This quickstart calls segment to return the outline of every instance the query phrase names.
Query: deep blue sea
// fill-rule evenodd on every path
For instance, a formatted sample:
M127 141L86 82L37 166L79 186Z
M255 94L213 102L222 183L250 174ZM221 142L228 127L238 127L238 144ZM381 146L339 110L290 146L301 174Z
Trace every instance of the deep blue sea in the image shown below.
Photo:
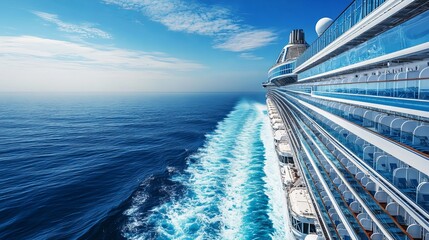
M218 94L0 94L0 239L275 239L285 239L283 195L265 109L263 93L242 94L234 93Z

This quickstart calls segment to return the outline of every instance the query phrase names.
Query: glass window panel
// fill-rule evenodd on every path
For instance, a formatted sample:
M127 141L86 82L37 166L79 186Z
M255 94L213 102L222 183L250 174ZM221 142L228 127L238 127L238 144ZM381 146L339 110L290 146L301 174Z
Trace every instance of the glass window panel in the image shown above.
M429 80L422 80L420 81L419 94L419 99L429 100Z
M407 81L406 84L406 98L410 98L414 99L418 98L418 85L419 81Z
M344 22L344 16L343 14L339 16L336 21L338 22L338 35L341 35L342 34L344 29L343 30Z
M429 11L426 11L426 12L414 18L410 21L406 22L402 24L403 28L402 27L403 33L404 43L406 47L409 47L414 46L418 44L424 43L429 41L429 31L428 27L429 15Z
M406 81L397 81L399 82L395 82L394 97L405 98L406 96Z
M380 96L385 96L386 92L386 82L382 82L378 83L377 91L377 95Z
M371 11L372 12L374 6L373 5L373 1L375 0L367 0L367 13L368 15Z
M403 44L403 41L401 37L401 31L398 29L393 29L384 33L379 36L380 42L380 46L382 47L385 54L391 53L395 51L397 51L398 48L402 48Z
M384 96L394 97L393 96L394 88L394 84L396 83L392 82L387 82L386 85L385 95Z
M359 22L362 18L362 0L356 0L355 3L356 1L355 10L355 21L354 21L355 23Z
M367 92L367 84L365 83L361 84L359 84L358 89L358 94L365 94L366 96Z
M316 233L316 228L314 224L310 224L310 233Z
M368 10L367 6L368 4L368 0L363 0L362 5L362 15L363 17L367 16L368 12L367 10Z
M367 50L368 56L367 54L367 59L371 59L382 55L384 54L384 50L380 44L379 38L375 38L369 41L368 40L367 46Z
M350 16L351 14L351 10L352 9L348 8L345 13L345 30L348 30L350 28L351 24L351 16Z
M426 23L429 22L429 11L428 11L386 32L381 34L376 37L353 48L319 65L305 71L299 75L300 79L313 75L336 69L348 65L367 60L404 49L413 46L423 43L429 42L429 25ZM332 29L336 30L337 25Z
M303 228L301 229L303 233L307 234L307 231L308 227L306 223L302 223L301 227Z
M367 85L368 90L367 93L369 95L377 95L377 83L370 83L368 84Z

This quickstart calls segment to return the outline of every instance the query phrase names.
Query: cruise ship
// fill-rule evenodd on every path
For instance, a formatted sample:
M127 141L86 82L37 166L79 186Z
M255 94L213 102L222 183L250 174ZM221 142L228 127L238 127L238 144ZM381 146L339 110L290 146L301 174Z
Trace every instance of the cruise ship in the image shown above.
M289 207L288 211L289 215L287 220L290 231L289 232L288 239L296 238L297 239L318 239L320 234L321 229L318 224L316 212L307 188L299 171L295 163L285 124L279 114L279 111L271 99L267 99L268 115L270 119L273 132L275 146L278 156L280 173L287 204Z
M284 183L293 235L298 239L312 238L323 239L418 239L429 240L429 0L354 0L336 19L323 18L316 25L317 39L310 44L306 43L303 30L292 30L288 43L282 50L274 65L268 70L268 80L262 84L267 90L267 103Z

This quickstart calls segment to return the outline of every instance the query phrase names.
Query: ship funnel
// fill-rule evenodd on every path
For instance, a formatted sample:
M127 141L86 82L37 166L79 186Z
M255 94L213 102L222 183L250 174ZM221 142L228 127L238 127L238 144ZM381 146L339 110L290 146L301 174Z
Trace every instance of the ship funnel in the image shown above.
M305 37L303 29L294 29L290 34L289 40L289 44L305 44Z

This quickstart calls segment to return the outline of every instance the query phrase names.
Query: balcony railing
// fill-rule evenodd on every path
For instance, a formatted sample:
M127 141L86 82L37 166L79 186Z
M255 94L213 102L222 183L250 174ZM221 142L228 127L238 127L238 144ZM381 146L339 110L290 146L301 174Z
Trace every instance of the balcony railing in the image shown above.
M274 78L278 77L282 75L289 74L293 72L295 68L295 63L294 61L281 65L277 66L277 67L272 69L268 74L268 79L269 81Z
M413 202L429 213L429 204L421 198L423 193L415 192L419 185L424 184L428 181L428 177L424 173L412 168L407 164L383 151L379 150L376 146L364 141L358 136L339 126L326 117L319 114L304 106L300 106L301 110L306 112L323 128L343 145L380 174L387 180L392 183ZM427 129L427 126L417 124L412 130L406 129L407 125L402 128L398 132L392 127L382 124L383 121L369 120L365 116L361 118L355 109L350 109L346 111L338 110L333 102L322 100L316 100L306 96L290 92L281 94L290 101L296 103L294 99L289 96L302 100L312 105L338 116L372 131L376 134L381 135L397 143L398 147L407 145L409 150L416 150L425 152L428 148L428 143L415 136L417 128ZM405 180L398 176L396 169L406 169L415 173L413 177ZM414 121L407 121L410 123L416 122Z
M297 66L302 64L331 43L352 27L377 8L386 1L384 0L355 0L343 11L325 31L322 35L317 38L310 46L297 60Z
M339 84L319 84L312 87L313 92L328 93L336 93L351 94L366 95L382 97L388 97L410 99L429 100L429 79L402 79L400 80L372 81L366 82L343 83ZM302 86L300 87L308 90L311 86Z
M426 33L429 31L429 25L427 24L429 20L429 10L387 31L380 34L373 38L322 63L304 71L297 76L300 80L337 69L369 60L422 44L429 42L429 34ZM305 52L301 57L297 59L297 66L299 66L309 53Z

